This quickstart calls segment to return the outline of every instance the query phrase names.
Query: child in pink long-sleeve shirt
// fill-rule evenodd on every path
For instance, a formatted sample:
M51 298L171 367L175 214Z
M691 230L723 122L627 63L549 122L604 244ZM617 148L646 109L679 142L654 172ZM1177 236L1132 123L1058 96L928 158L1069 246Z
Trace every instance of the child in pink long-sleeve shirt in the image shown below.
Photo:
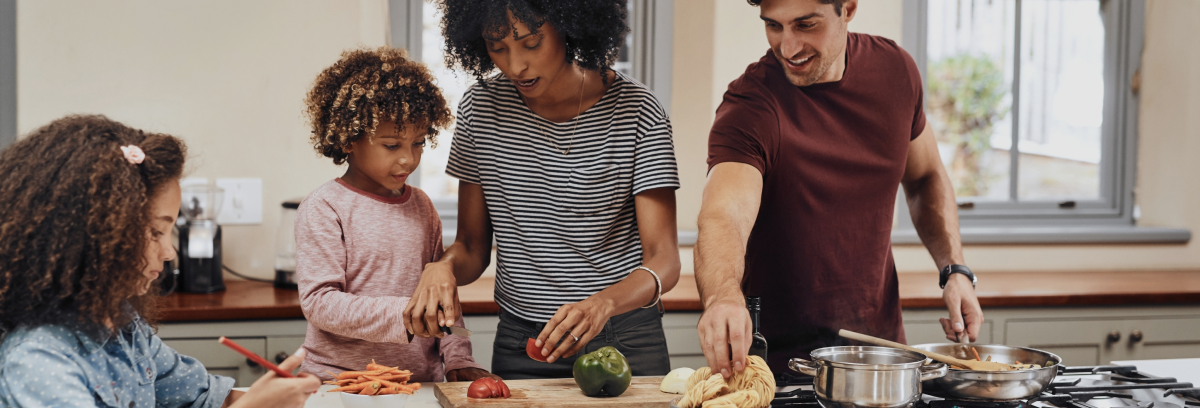
M319 187L301 203L296 217L297 271L302 307L309 324L304 345L308 355L300 369L329 380L328 371L360 370L372 361L413 371L412 381L472 380L491 375L472 359L470 339L458 336L439 338L410 338L401 314L417 285L425 264L438 260L443 251L440 220L429 198L419 189L406 185L406 179L418 166L425 143L450 124L451 115L427 68L406 58L405 51L384 47L374 50L346 51L338 62L320 73L307 97L307 115L314 129L310 139L317 150L337 164L348 163L346 174ZM454 325L464 325L460 317Z

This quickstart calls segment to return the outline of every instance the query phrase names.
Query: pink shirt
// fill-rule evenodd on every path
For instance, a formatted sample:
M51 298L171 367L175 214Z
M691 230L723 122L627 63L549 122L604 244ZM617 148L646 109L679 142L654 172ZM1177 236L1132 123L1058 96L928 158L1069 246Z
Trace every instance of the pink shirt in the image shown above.
M443 339L415 337L410 343L401 315L419 281L425 265L440 258L443 251L440 220L432 203L423 191L409 185L400 197L382 197L351 187L338 178L316 189L299 206L295 223L297 275L303 311L309 323L304 345L308 354L300 370L315 374L325 380L331 378L327 371L363 370L373 358L377 363L412 371L414 382L444 381L446 370L481 366L473 360L470 340L459 336L447 336ZM456 326L464 326L460 318Z

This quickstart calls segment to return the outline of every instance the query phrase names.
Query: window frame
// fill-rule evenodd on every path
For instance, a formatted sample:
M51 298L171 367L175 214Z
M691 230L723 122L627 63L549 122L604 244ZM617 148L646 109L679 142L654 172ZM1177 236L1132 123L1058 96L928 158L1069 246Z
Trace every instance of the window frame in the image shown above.
M1135 228L1137 211L1134 196L1136 177L1139 96L1133 86L1140 67L1144 36L1144 0L1108 1L1102 11L1105 28L1104 84L1105 88L1104 121L1101 128L1100 196L1095 200L1031 200L977 201L957 199L961 232L964 243L1101 242L1186 242L1190 237L1190 231L1178 229ZM902 45L913 57L924 79L926 74L928 35L928 0L903 0ZM919 243L902 189L897 200L897 227L893 232L893 243ZM1018 146L1020 90L1020 73L1017 69L1012 86L1013 146ZM1010 197L1015 197L1019 174L1019 154L1010 155ZM1015 43L1020 45L1022 0L1015 0L1016 13ZM1017 52L1013 63L1019 66L1021 52Z
M16 64L17 52L16 0L0 0L0 150L17 141L17 68Z
M628 0L633 10L629 23L632 32L634 45L630 54L631 74L650 89L666 111L670 112L674 0ZM388 45L407 49L410 56L418 60L422 54L423 7L430 6L427 0L388 0ZM446 245L453 242L457 225L458 201L456 197L432 200L443 225L443 239ZM420 172L410 175L410 182L420 187Z

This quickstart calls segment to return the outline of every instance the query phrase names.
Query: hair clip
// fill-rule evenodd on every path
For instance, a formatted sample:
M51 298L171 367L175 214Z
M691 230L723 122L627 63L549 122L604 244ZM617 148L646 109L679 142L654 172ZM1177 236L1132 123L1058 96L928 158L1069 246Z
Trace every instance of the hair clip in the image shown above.
M122 146L120 147L126 160L131 164L137 165L142 163L145 159L145 155L143 151L138 146L134 145L127 146Z

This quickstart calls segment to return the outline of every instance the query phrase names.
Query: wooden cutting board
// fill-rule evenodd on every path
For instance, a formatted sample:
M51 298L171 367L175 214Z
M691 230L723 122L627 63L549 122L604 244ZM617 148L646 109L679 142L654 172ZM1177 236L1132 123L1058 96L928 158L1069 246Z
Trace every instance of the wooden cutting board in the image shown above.
M680 395L661 392L659 388L663 377L634 377L629 389L618 397L588 397L582 394L572 378L559 379L519 380L504 381L513 395L509 398L474 399L465 397L469 382L435 383L435 395L443 408L481 407L496 408L539 407L585 408L604 407L637 408L660 408L669 407L669 402Z

